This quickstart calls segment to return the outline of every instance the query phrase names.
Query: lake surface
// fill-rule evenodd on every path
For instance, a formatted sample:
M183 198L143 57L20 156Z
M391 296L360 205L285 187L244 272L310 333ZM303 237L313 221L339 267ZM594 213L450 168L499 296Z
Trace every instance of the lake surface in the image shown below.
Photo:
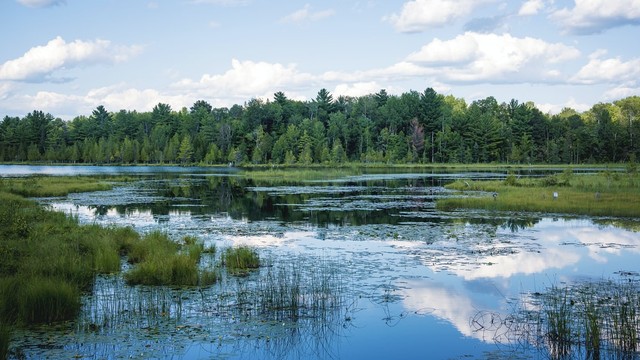
M93 293L85 298L79 321L50 328L25 329L19 344L25 358L164 358L187 359L212 358L326 358L436 358L440 359L547 358L545 352L509 335L507 320L521 297L545 291L548 287L577 282L609 280L624 281L639 271L640 233L629 229L638 229L640 219L620 219L480 211L440 211L435 208L436 199L451 196L468 196L448 191L442 185L457 178L499 178L507 175L500 172L416 173L374 173L345 176L324 181L248 180L239 170L169 167L42 167L0 166L2 176L21 176L44 173L54 175L126 174L138 176L138 180L116 186L113 190L38 200L43 204L78 217L80 222L133 227L143 233L161 229L176 239L192 234L218 249L241 244L255 246L270 265L245 278L228 277L207 289L184 289L128 287L119 276L98 277ZM239 309L238 294L251 294L270 270L295 264L307 275L321 268L338 275L342 305L322 316L290 320L259 313L250 307ZM140 313L132 304L162 304L162 310ZM109 316L110 325L97 328L94 324Z

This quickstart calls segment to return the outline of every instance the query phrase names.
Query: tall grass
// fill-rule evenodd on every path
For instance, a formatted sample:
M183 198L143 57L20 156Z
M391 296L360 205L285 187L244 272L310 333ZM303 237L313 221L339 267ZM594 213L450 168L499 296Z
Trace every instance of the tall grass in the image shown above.
M11 328L6 324L0 321L0 359L7 359L9 350L9 346L11 339L12 333Z
M79 192L86 192L106 190L110 190L114 185L110 182L93 177L81 176L30 176L32 177L3 179L0 182L0 191L3 191L27 197L60 196L64 196L70 193Z
M459 208L472 208L505 211L526 211L591 215L602 216L613 216L636 217L640 216L640 207L636 205L640 202L640 177L634 174L605 173L590 175L575 175L569 172L565 172L561 174L552 175L541 179L516 179L509 175L505 181L458 181L448 185L448 188L461 191L464 196L447 198L438 200L437 207L444 210L449 210ZM554 192L558 193L557 199L552 196Z
M69 318L76 312L81 290L91 288L95 274L117 272L120 267L120 253L132 242L136 241L138 235L130 229L105 228L93 225L80 226L76 219L61 213L46 210L35 203L12 194L0 192L0 255L3 259L0 263L0 278L6 291L0 293L0 304L4 304L0 310L1 320L19 321L23 323L56 321ZM68 311L58 308L68 306ZM10 311L20 307L21 311ZM16 287L10 291L5 288Z
M222 262L228 271L235 274L240 274L252 269L257 269L260 265L260 258L257 252L254 248L247 246L236 246L238 247L227 248L222 255Z
M203 244L197 239L193 237L184 237L181 244L170 239L168 235L157 230L146 235L139 241L133 244L129 253L129 262L135 264L134 268L125 274L125 279L129 284L186 286L209 285L215 282L218 276L216 270L199 270L199 264L204 248Z
M518 344L526 342L536 347L548 357L555 359L636 359L640 353L639 333L640 329L640 282L636 279L622 279L618 281L607 280L581 283L562 286L552 286L543 293L536 293L522 300L522 306L515 306L512 314L504 318L497 331ZM484 324L480 324L479 329L484 331ZM501 319L499 315L491 319Z

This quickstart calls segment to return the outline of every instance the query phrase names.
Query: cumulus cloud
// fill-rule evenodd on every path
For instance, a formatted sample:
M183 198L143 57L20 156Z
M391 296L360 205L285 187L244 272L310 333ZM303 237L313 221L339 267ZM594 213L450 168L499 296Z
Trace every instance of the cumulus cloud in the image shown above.
M480 81L501 82L526 81L549 81L560 73L552 69L552 65L578 57L581 53L576 48L559 43L549 43L542 40L529 37L520 38L505 34L483 34L467 32L450 40L435 39L407 57L407 61L429 67L439 67L441 76L449 81L473 82Z
M640 57L629 61L624 61L619 58L602 58L607 53L603 51L598 51L590 56L589 62L580 69L576 75L572 77L572 81L577 83L584 84L609 83L623 83L636 82L640 75Z
M311 11L311 6L307 3L303 8L292 13L286 16L281 19L282 22L299 23L307 22L312 21L318 21L323 19L334 15L335 11L331 9L324 10L318 11Z
M70 68L76 66L104 63L113 63L123 61L140 52L141 48L136 46L129 47L121 46L115 46L108 40L83 41L79 40L68 43L59 36L42 46L36 46L27 51L22 57L8 61L0 65L0 80L27 81L54 81L51 75L57 70Z
M538 14L544 7L544 1L542 0L528 0L523 3L518 12L518 15L523 16L530 16Z
M0 82L0 100L3 100L7 98L8 97L12 87L10 83L8 82L3 82L5 83Z
M479 32L489 33L501 28L506 28L506 24L505 21L508 17L501 15L496 16L480 18L476 18L471 20L466 23L464 27L466 31Z
M562 103L535 103L536 107L544 113L556 114L560 113L563 109L568 108L573 109L579 112L583 112L586 111L592 107L592 104L581 103L571 96L568 100Z
M389 22L400 32L420 32L435 27L439 27L466 16L471 13L476 8L485 3L492 2L495 0L413 0L405 3L402 8L400 14L394 13L382 19Z
M160 102L169 104L173 109L178 110L186 106L190 106L195 100L187 94L176 94L164 93L154 89L139 89L128 87L124 84L116 85L92 89L82 94L73 94L48 91L39 91L32 95L22 95L3 101L8 109L38 109L55 115L67 120L79 115L85 115L89 113L99 105L104 105L109 111L128 110L149 111Z
M19 3L25 6L36 8L47 7L65 4L67 0L17 0Z
M338 84L333 92L334 96L341 96L341 95L353 97L358 97L367 95L378 92L382 87L377 82L373 81L367 82L360 82L348 84L344 83L342 84Z
M614 1L602 0L575 0L575 4L573 8L564 8L556 11L552 14L552 18L558 21L568 33L583 35L599 33L611 28L627 25L640 25L640 0L618 0Z
M261 96L277 89L289 89L301 86L311 86L315 76L297 71L295 64L284 65L277 63L232 60L231 62L231 68L224 73L215 75L205 74L198 81L184 79L172 85L175 88L190 91L195 91L201 94L213 97L234 95L237 99L242 100L252 97Z
M640 87L634 86L621 85L608 90L603 94L603 98L608 101L613 101L640 94Z

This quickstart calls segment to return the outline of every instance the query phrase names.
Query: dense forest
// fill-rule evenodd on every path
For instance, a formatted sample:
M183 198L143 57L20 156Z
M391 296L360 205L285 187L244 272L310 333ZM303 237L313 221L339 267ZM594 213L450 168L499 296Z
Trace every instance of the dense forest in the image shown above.
M324 88L310 101L289 100L283 92L275 92L273 100L252 99L243 105L215 109L207 101L198 100L188 109L174 110L168 104L158 103L151 112L121 111L111 112L99 105L89 116L78 116L68 122L37 110L21 118L5 116L0 124L0 161L109 164L165 163L186 164L334 164L348 162L377 163L562 163L570 164L636 161L640 150L640 96L634 96L610 103L599 103L582 113L567 108L557 115L544 114L532 104L514 100L500 104L493 96L467 104L463 99L439 94L430 87L423 92L412 91L392 96L384 90L362 97L334 97Z

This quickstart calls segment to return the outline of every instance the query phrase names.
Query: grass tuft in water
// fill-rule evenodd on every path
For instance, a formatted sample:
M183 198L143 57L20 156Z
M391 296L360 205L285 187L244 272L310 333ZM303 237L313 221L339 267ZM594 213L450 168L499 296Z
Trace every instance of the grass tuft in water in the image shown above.
M214 284L217 280L217 272L209 270L199 271L200 260L205 247L200 240L191 236L184 237L180 243L172 241L167 234L157 231L145 235L139 242L133 244L129 256L129 262L135 264L134 268L125 274L125 279L129 284L190 286Z
M222 256L222 262L229 272L236 274L243 273L249 270L259 268L260 264L260 259L258 253L254 248L247 246L236 246L238 247L227 248Z

